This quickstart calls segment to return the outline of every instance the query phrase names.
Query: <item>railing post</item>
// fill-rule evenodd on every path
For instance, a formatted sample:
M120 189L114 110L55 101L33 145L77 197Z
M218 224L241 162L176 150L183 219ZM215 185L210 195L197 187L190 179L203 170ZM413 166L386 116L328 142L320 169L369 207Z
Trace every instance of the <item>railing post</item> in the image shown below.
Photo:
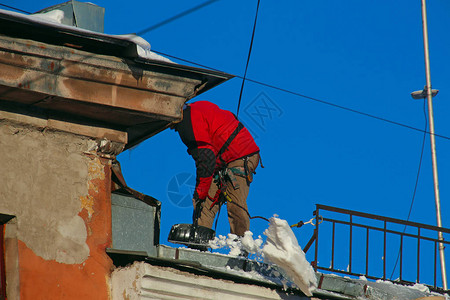
M387 231L386 233L387 227L387 223L385 219L384 221L384 234L383 251L383 280L387 279L386 278L386 239Z
M417 254L417 283L420 283L420 239L421 241L420 234L420 227L417 227L418 231L418 237Z
M332 252L331 265L331 269L334 269L334 257L335 241L335 222L333 222L332 227Z
M366 228L366 270L365 275L368 276L368 272L369 258L369 228Z
M437 286L437 243L435 240L434 245L434 288L438 287Z
M403 234L400 234L400 259L399 276L401 282L402 280L402 274L403 258Z
M350 230L349 247L349 268L348 272L352 273L352 227L353 229L352 222L352 214L350 214Z
M318 254L319 236L319 208L316 204L316 213L315 211L316 217L316 228L314 229L316 238L315 245L315 260L314 269L317 273L318 265Z

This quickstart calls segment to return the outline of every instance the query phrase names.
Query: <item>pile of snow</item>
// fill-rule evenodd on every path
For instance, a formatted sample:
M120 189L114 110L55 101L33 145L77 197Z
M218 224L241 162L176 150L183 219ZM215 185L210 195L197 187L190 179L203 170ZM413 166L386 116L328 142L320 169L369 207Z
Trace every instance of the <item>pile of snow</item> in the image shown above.
M410 286L410 288L418 290L422 292L429 293L430 293L430 291L428 287L423 284L417 283L416 282L414 286Z
M134 34L126 34L124 35L117 35L113 36L115 37L126 40L132 41L136 46L138 56L145 59L149 59L162 61L166 62L173 63L172 61L167 58L157 54L151 51L151 47L150 43L143 38Z
M430 293L430 291L428 287L426 285L418 283L416 283L412 286L404 285L403 284L399 284L399 286L406 287L411 289L418 290L425 293ZM382 283L386 284L395 285L395 283L390 281L387 281L379 279L380 280L376 280L376 283Z
M277 265L284 270L289 277L307 296L311 297L313 292L317 287L317 281L314 270L306 259L305 254L299 245L295 236L286 220L283 220L273 216L270 220L269 228L264 231L264 233L267 237L267 239L262 250L265 262L267 260Z
M253 239L253 232L247 231L242 239L234 234L229 234L225 236L220 235L210 242L211 249L230 248L229 256L238 256L244 250L251 254L254 254L256 260L260 259L269 264L276 264L279 268L283 269L290 280L300 288L304 294L310 297L317 286L317 281L314 270L307 260L305 254L299 245L295 235L286 221L276 217L272 217L268 228L263 232L267 239L263 246L263 239L259 235L257 239Z
M47 12L43 13L39 13L30 15L27 17L33 18L37 18L43 21L46 21L61 24L64 17L64 12L61 10L55 10Z
M248 231L246 232L245 232L244 236L241 240L242 245L244 249L248 252L252 254L261 254L262 252L261 246L263 243L261 236L257 236L259 237L257 239L253 239L253 233L249 231Z
M213 240L209 242L209 246L213 249L227 248L231 249L227 255L235 257L241 254L244 250L252 254L261 254L262 252L261 246L263 241L260 235L255 241L253 238L253 232L247 231L242 238L241 238L236 235L231 233L226 236L220 235Z

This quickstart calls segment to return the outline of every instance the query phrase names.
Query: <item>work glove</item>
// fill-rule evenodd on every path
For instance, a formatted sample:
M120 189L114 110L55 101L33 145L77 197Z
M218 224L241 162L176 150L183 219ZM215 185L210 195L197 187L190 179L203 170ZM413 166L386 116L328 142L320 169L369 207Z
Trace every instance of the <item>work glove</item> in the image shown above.
M202 203L206 200L204 199L200 199L197 194L198 193L194 193L193 199L194 204L193 219L193 224L196 225L197 225L198 219L201 215L202 207Z

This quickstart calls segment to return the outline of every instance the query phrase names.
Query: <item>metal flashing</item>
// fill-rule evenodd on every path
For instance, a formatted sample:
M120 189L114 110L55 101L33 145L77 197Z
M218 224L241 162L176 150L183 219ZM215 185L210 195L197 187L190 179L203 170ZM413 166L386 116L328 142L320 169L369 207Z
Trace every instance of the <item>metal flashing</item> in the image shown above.
M90 30L103 33L104 31L104 18L105 8L96 5L92 3L86 2L82 2L71 0L66 2L52 6L42 9L34 14L44 13L56 10L60 10L64 12L64 17L61 23L67 25L74 26Z
M158 210L157 208L146 204L133 197L123 195L116 193L112 193L111 198L112 239L112 246L116 249L121 249L131 251L140 251L150 255L156 254L155 236L158 236L155 229L159 227L159 223L156 227L154 222L157 218Z

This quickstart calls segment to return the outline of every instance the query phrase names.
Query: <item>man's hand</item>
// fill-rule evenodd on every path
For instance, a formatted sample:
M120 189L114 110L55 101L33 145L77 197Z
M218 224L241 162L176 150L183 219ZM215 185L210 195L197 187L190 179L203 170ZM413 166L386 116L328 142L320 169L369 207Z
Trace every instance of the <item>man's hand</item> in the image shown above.
M202 203L206 200L204 199L200 199L197 194L198 193L194 193L193 200L194 204L193 219L193 224L196 225L197 225L198 219L201 215L202 207Z

